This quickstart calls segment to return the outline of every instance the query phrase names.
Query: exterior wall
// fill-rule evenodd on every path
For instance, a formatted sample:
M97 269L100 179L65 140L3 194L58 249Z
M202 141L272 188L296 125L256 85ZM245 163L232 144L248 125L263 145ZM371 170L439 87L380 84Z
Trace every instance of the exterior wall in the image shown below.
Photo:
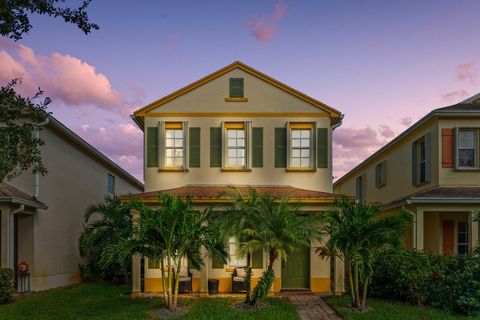
M39 200L48 206L48 210L41 210L34 216L19 217L19 261L24 259L32 266L31 275L32 290L42 290L72 284L80 281L79 265L82 261L79 255L78 246L78 239L83 227L83 220L85 208L89 205L103 200L107 192L107 172L115 176L115 189L117 194L142 191L115 172L109 171L105 165L101 164L66 140L55 131L48 127L41 131L42 138L47 142L42 151L42 158L49 172L46 176L40 177L40 187ZM34 194L34 177L30 172L26 172L8 183L29 194Z
M439 149L438 123L435 121L430 121L413 132L390 148L390 149L375 157L352 174L339 182L335 183L334 192L352 196L356 196L356 178L366 173L366 190L365 194L367 202L380 202L385 204L402 198L410 194L438 185L439 177L438 173L439 167L436 155ZM411 144L426 134L427 132L431 133L432 158L431 177L431 182L416 186L412 186L412 175ZM378 189L375 184L375 167L385 159L387 163L387 170L386 185Z
M201 168L189 168L189 172L158 172L158 168L145 168L145 192L155 191L178 187L188 184L255 185L287 185L326 192L332 192L331 171L331 159L328 168L318 168L313 172L287 172L285 168L275 168L274 163L275 155L274 132L276 127L285 127L288 121L313 121L317 119L309 118L297 118L293 120L286 118L246 118L226 117L222 118L184 117L174 117L166 121L189 121L189 127L200 127L201 140ZM247 121L252 120L252 127L263 127L264 141L263 146L264 164L263 168L252 168L252 172L224 172L218 167L210 167L210 127L220 127L222 121ZM317 127L330 127L330 118L322 118L317 120ZM146 118L146 126L156 126L160 118ZM331 146L331 133L329 134L329 146ZM331 147L329 147L329 154L331 154Z
M8 241L9 243L8 230L9 219L10 207L6 204L0 204L0 238L1 236L0 243L0 267L8 267Z
M480 177L480 170L470 171L465 171L455 170L455 168L442 168L442 154L441 148L439 154L438 152L439 173L439 184L442 185L479 185ZM442 128L480 128L480 118L472 119L466 119L441 119L439 122L438 139L441 141Z

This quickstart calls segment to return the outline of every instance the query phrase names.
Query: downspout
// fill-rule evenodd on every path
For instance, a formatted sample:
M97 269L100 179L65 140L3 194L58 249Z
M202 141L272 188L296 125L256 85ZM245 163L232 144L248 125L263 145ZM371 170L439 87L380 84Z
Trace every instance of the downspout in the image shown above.
M333 131L337 128L341 126L343 122L344 114L340 114L337 123L331 126L332 138L332 140L330 144L332 147L333 143ZM330 175L332 184L331 187L333 193L333 181L336 177L333 176L333 157L331 157L332 166L330 166Z
M332 132L337 128L342 125L344 117L344 114L340 114L340 116L338 122L336 124L332 125L331 130L332 128Z
M35 173L34 176L34 198L37 199L38 199L39 194L40 190L40 175L39 173ZM40 128L47 125L49 122L49 117L47 116L46 120L42 122L37 124L36 133L36 138L39 139L40 137Z
M413 216L414 220L413 224L412 237L412 242L413 249L416 249L417 245L417 228L416 213L413 212L405 208L405 206L403 206L402 209L406 212Z
M8 224L9 222L8 231L8 265L12 270L15 268L14 263L14 232L14 215L21 212L25 210L25 205L21 204L19 208L15 210L10 212L9 217Z

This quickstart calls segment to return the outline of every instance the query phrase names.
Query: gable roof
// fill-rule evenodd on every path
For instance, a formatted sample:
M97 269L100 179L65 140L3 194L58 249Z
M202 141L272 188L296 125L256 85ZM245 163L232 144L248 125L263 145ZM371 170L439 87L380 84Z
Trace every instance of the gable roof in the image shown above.
M477 94L464 100L459 103L461 104L467 104L469 103L480 104L480 93Z
M235 62L196 81L138 110L133 113L132 118L143 127L143 118L148 112L181 96L215 79L235 69L240 69L298 98L328 113L331 118L336 119L340 119L341 115L341 112L307 95L273 78L239 61L235 61Z
M6 183L0 183L0 202L4 202L18 204L22 204L34 208L43 209L47 209L47 206L43 203L39 201L32 196Z
M396 137L352 169L335 182L334 183L334 187L335 187L344 180L358 171L369 162L389 149L412 132L423 125L434 117L442 117L449 116L453 117L474 116L480 117L480 104L459 102L461 103L445 107L439 108L433 110L408 128Z

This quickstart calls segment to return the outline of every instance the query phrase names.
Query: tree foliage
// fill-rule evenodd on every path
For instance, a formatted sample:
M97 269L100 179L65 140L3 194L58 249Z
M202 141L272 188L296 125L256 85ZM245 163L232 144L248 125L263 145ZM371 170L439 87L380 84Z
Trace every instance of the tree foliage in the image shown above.
M32 26L30 22L29 14L47 15L53 17L59 17L63 18L65 22L74 24L86 34L90 33L93 30L99 29L98 25L90 22L86 9L92 0L84 0L78 8L74 9L67 7L61 6L66 0L0 0L0 35L11 38L16 41L22 39L23 35L31 30Z
M79 245L81 256L86 258L86 264L82 266L84 272L84 276L93 280L102 280L112 277L117 270L121 270L124 274L125 282L130 281L128 276L131 263L131 257L126 257L121 260L111 261L108 263L101 263L102 258L108 248L123 243L124 239L128 239L132 238L133 230L133 226L131 210L135 207L135 204L128 202L123 203L116 197L107 196L104 201L87 207L84 218L85 224L79 240Z
M36 103L34 101L41 97L43 92L39 90L37 94L32 98L23 98L14 91L14 87L20 82L17 80L13 80L8 84L0 88L0 182L13 179L23 171L33 167L33 173L39 173L44 174L48 171L43 164L41 156L41 148L44 144L44 141L36 135L36 131L40 130L37 126L38 123L44 121L48 116L46 109L50 102L50 98L45 98L42 102Z
M378 205L354 201L344 197L340 200L336 201L335 205L326 212L324 216L326 224L323 230L329 236L326 244L328 255L336 255L343 259L347 269L348 279L352 300L352 306L359 309L365 309L368 285L372 278L375 256L378 251L386 247L399 247L402 241L405 229L411 222L411 216L405 212L388 215L382 215ZM318 250L319 253L324 253L324 250Z

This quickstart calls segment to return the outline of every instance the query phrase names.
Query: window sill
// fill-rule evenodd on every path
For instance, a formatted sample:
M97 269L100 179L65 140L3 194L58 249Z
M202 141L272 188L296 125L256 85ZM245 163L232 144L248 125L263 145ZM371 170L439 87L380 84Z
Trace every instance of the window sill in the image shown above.
M190 170L183 168L160 168L159 167L158 172L187 172Z
M480 168L455 168L454 171L457 172L480 172Z
M248 98L225 98L225 102L248 102Z
M251 172L252 170L253 169L239 168L222 168L221 171L224 172Z
M317 171L316 168L287 168L286 171L289 172L315 172Z
M422 182L414 184L414 187L420 187L428 184L432 182L430 181L424 181L426 182Z

